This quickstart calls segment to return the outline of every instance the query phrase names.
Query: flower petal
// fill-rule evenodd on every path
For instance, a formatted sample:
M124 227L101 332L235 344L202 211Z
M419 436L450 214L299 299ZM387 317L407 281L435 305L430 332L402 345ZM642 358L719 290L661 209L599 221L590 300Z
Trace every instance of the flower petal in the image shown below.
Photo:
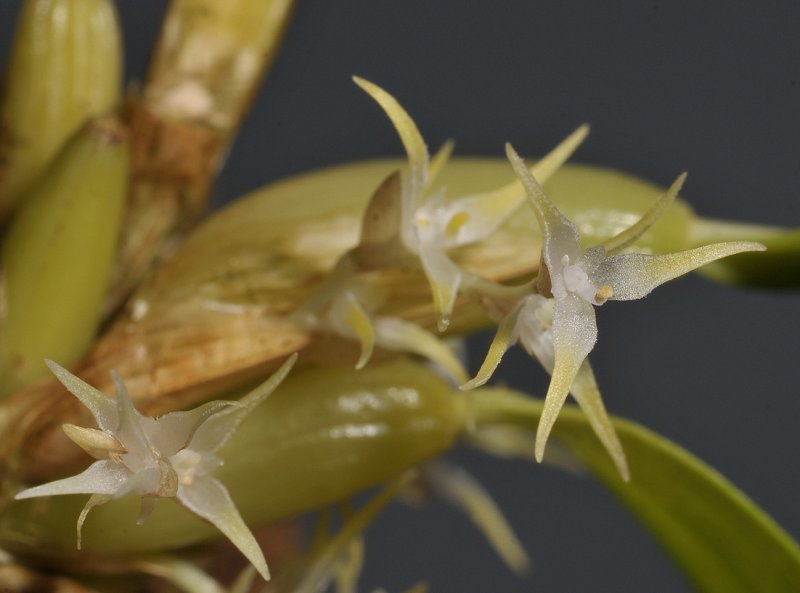
M681 252L661 255L635 254L624 254L611 256L601 263L591 275L591 280L596 286L607 285L613 289L612 300L632 300L644 297L658 286L679 276L683 275L712 261L742 252L766 250L760 243L742 242L717 243Z
M489 236L518 208L523 204L526 198L525 188L519 180L514 181L496 190L486 193L473 195L454 200L447 204L445 216L450 222L458 217L462 221L456 232L447 237L447 247L454 247L474 243ZM543 184L569 158L582 142L588 133L589 127L584 124L576 130L549 153L530 168L531 174Z
M576 226L564 216L547 196L519 156L510 144L506 144L506 154L519 178L525 188L531 204L536 214L543 236L543 253L544 259L551 276L561 263L561 258L566 255L572 263L577 262L581 254L580 237Z
M298 355L295 353L289 357L273 375L238 401L237 405L228 407L213 415L197 428L186 448L195 451L205 453L213 453L220 449L249 413L265 399L283 380L296 362Z
M114 495L126 490L126 483L131 476L131 472L123 465L108 460L102 460L94 463L80 474L51 482L21 491L15 495L15 500L44 496L74 494L84 493Z
M573 382L570 392L581 408L597 436L608 452L624 481L630 481L630 474L625 454L621 444L603 403L592 369L587 358L582 364Z
M413 211L418 207L417 202L422 195L427 184L428 174L428 151L423 139L411 117L399 104L394 97L376 85L354 75L353 81L370 95L383 109L394 125L407 153L409 161L409 170L403 190L403 223L404 241L408 245L416 244L416 238L411 236Z
M89 499L79 515L76 526L76 546L79 551L82 545L82 528L89 512L95 507L106 503L113 498L109 495L97 494L93 494Z
M656 202L635 224L603 243L603 246L607 254L617 253L633 243L657 221L664 211L676 198L688 175L684 172L676 179L670 187Z
M351 291L347 291L340 294L333 303L330 314L330 320L338 332L344 335L357 337L361 345L361 353L355 368L360 369L364 367L372 355L375 340L374 331L371 319Z
M410 322L395 318L379 317L374 320L375 325L376 341L380 346L387 349L418 354L439 365L457 382L466 381L467 375L463 366L451 349L436 336L422 328Z
M118 425L117 403L111 398L82 380L51 360L46 360L45 363L58 380L92 413L100 429L112 432Z
M462 468L454 466L442 461L434 461L425 465L423 469L425 480L437 494L467 514L486 538L503 561L517 574L525 574L530 571L531 563L527 554L512 528L497 505L483 486L471 475Z
M209 476L196 476L194 480L190 486L181 485L178 490L177 497L180 502L191 511L211 523L221 531L242 553L256 568L265 580L269 580L270 576L266 561L260 547L236 508L226 488L217 480Z
M426 190L435 182L437 177L448 161L454 149L454 140L447 140L437 151L431 159L429 164Z
M125 464L134 472L151 466L155 460L155 455L145 434L142 426L144 418L135 408L122 379L116 371L112 370L111 375L115 385L117 409L119 423L112 432L117 439L124 445L128 452L125 457Z
M554 350L554 368L536 435L535 454L537 460L542 461L545 445L558 415L569 393L578 371L596 342L597 330L594 309L592 305L578 296L569 293L564 297L555 300L553 326L552 326Z
M439 331L445 331L449 325L451 315L462 279L462 273L460 269L447 255L443 250L422 244L420 248L419 254L422 265L433 294L434 307L438 315L437 324Z
M221 400L209 402L192 410L171 412L155 419L144 418L144 420L153 420L143 424L144 431L150 443L159 453L164 458L170 457L186 446L198 428L212 416L223 409L230 406L238 406L238 402Z
M499 364L503 356L510 347L517 341L518 337L517 325L519 316L523 308L523 304L520 304L514 309L499 323L497 332L488 350L488 352L478 372L474 378L460 386L460 390L469 390L480 386L484 384L489 380Z

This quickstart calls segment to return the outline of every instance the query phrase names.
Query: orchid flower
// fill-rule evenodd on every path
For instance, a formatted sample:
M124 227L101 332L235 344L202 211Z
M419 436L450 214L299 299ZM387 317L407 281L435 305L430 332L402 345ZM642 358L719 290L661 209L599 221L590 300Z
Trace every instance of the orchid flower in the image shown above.
M536 436L535 455L541 461L547 439L568 394L572 393L616 463L623 477L627 479L628 471L624 454L608 417L587 358L597 339L597 329L594 308L609 300L632 300L644 297L656 287L712 261L746 251L761 251L765 249L761 244L743 241L718 243L676 253L657 255L634 253L620 253L651 227L679 192L685 178L682 174L666 193L632 226L599 246L583 251L577 227L562 214L544 192L537 181L511 146L507 144L506 153L516 173L525 187L543 236L542 263L535 292L523 298L499 324L498 332L476 377L461 388L468 389L485 383L493 373L506 350L518 341L552 374Z
M440 332L447 328L458 292L466 287L490 291L498 287L460 268L447 254L448 250L480 241L494 232L525 200L525 191L521 183L516 180L494 191L448 200L441 191L425 201L428 190L450 155L452 144L447 142L431 160L424 141L412 119L393 97L381 88L355 76L353 80L382 107L394 125L405 147L409 162L408 170L402 175L393 173L376 190L364 213L359 244L344 255L323 284L295 313L295 319L306 325L327 330L360 341L361 353L355 368L362 368L368 361L375 346L422 355L441 366L458 382L466 380L465 371L448 347L428 331L410 322L395 318L375 316L374 312L386 298L359 278L359 273L396 265L406 266L412 260L422 267L431 286ZM588 126L582 125L531 169L541 179L549 178L574 151L588 134Z
M525 190L519 182L515 181L494 191L447 200L443 192L439 192L425 200L427 191L438 173L445 164L453 147L448 142L430 161L426 144L410 116L391 95L376 85L358 77L353 80L382 107L393 124L405 148L409 163L408 169L403 175L400 191L381 198L385 210L399 211L397 238L407 252L417 257L430 284L438 317L439 331L447 329L457 294L464 284L480 283L480 279L459 268L447 255L447 250L481 241L493 233L525 201ZM566 161L582 142L589 130L588 125L582 125L531 169L539 179L546 180ZM391 207L386 204L391 199L400 203ZM371 218L365 216L365 225L371 223Z
M265 399L285 378L297 358L296 354L287 360L273 376L239 401L212 401L192 410L172 412L156 418L143 416L135 408L125 386L117 373L111 372L116 390L116 402L52 361L47 361L47 365L61 383L89 409L97 423L97 429L65 424L63 428L67 436L97 460L80 474L24 490L15 495L15 499L82 493L92 494L77 521L77 548L81 548L81 529L89 511L94 507L129 494L142 496L142 510L138 522L143 523L153 509L154 497L170 497L215 526L247 557L264 579L269 580L269 571L261 549L237 510L226 488L211 473L223 463L216 455L249 413Z

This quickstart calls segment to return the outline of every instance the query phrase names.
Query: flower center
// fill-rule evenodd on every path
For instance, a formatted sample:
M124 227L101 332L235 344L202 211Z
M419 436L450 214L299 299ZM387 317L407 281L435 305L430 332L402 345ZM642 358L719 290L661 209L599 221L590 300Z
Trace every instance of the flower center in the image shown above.
M564 287L566 291L577 295L588 302L596 305L600 305L613 296L613 288L609 285L603 285L598 287L591 281L580 260L574 264L570 264L570 260L569 256L565 254L561 261L563 268L562 275Z

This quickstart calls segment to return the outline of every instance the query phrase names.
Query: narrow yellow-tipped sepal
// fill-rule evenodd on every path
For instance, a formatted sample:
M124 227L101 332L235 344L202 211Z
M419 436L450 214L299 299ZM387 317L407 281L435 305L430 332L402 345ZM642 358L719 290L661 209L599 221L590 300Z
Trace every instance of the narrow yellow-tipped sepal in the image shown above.
M687 174L684 172L676 179L670 187L658 200L635 224L621 232L604 243L603 246L608 254L612 254L620 251L634 242L655 223L664 211L676 198L686 180Z
M388 349L417 354L440 366L458 383L464 382L468 376L462 364L448 345L431 333L420 327L410 322L395 318L376 318L375 323L376 341L380 346Z
M490 346L486 357L475 377L459 387L463 390L469 390L483 385L490 379L500 362L503 356L506 352L517 340L516 330L517 320L522 308L518 306L507 316L499 323L497 332Z
M331 315L337 325L342 324L357 336L361 345L361 353L355 369L362 369L369 360L373 352L375 341L375 334L371 320L361 305L352 293L348 291L342 294L336 301L332 310Z

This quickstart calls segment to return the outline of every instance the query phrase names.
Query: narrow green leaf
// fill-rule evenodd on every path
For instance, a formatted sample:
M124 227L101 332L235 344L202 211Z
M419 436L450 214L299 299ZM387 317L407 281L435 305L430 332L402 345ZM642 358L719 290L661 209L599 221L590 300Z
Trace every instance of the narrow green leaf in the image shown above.
M695 245L728 240L749 240L761 242L767 248L766 252L739 254L710 264L697 271L718 282L770 288L785 288L800 287L800 229L771 227L712 220L695 219L692 223L691 236Z
M762 593L800 591L800 546L751 500L720 474L679 446L635 423L614 418L614 424L627 455L631 474L631 482L623 482L611 460L598 443L587 421L578 409L570 406L564 409L554 429L553 435L572 450L595 476L617 496L642 522L686 573L699 591L706 593L741 593L757 591ZM507 424L523 424L533 428L542 412L542 402L505 389L486 389L476 393L473 403L478 425Z

